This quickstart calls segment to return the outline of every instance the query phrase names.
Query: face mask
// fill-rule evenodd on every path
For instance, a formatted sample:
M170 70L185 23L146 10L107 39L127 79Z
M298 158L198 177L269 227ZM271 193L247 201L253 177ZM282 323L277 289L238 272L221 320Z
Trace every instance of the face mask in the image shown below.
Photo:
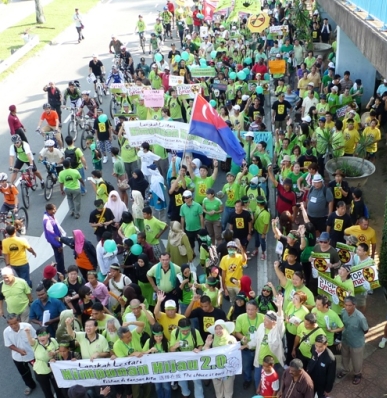
M258 187L258 185L254 184L250 184L250 188L253 189L257 189Z
M228 249L228 254L230 255L234 255L236 252L236 250L232 249Z

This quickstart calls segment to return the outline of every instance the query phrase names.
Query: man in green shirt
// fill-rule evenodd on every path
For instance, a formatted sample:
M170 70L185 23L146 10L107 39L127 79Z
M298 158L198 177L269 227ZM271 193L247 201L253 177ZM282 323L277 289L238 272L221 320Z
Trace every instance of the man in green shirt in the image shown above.
M152 215L152 209L148 206L143 209L144 225L146 236L146 240L153 248L155 258L159 258L162 252L159 239L162 234L166 231L168 227L167 224L159 220Z
M218 172L218 161L214 160L213 164L214 168L213 174L208 178L208 169L206 165L201 165L199 170L200 176L195 176L192 167L192 160L188 160L187 163L188 170L193 182L195 185L195 202L202 204L203 200L206 196L207 189L212 187L216 179Z
M200 229L204 228L203 209L201 205L193 200L191 191L185 190L183 193L183 199L184 203L180 209L181 225L183 230L185 230L192 248L193 250L195 247L195 240L197 239L197 235Z
M125 169L126 173L128 179L132 177L132 173L138 168L138 159L137 152L136 148L131 146L128 138L123 134L125 133L124 128L124 124L122 124L118 133L118 142L121 149L121 157L124 164Z
M68 202L70 213L73 217L77 219L80 217L81 201L81 194L80 185L85 185L83 180L78 170L70 168L70 161L66 159L63 162L64 170L59 173L58 179L60 184L60 188L62 195L66 195Z
M75 159L77 164L76 169L80 174L83 180L85 180L85 170L87 170L87 164L83 153L80 148L74 146L74 139L68 135L65 140L67 147L64 153L64 158L66 159L70 158L70 162L74 152ZM81 194L83 195L87 192L85 187L83 184L81 187ZM99 141L98 148L101 152L101 141ZM106 161L104 160L104 163L107 161L106 152L104 154L104 158ZM98 136L96 136L96 141L98 144ZM72 168L75 168L73 165ZM109 143L110 146L110 140Z
M182 122L184 122L182 114L182 103L178 97L177 96L177 91L173 89L172 91L171 89L171 97L167 100L166 105L170 112L170 117L171 117L173 121Z

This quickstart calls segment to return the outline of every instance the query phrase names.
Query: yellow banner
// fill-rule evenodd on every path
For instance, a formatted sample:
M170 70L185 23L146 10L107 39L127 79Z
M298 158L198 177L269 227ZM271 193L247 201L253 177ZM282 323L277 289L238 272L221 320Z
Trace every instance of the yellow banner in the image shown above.
M219 1L215 10L216 11L217 11L231 7L232 3L232 0L219 0Z

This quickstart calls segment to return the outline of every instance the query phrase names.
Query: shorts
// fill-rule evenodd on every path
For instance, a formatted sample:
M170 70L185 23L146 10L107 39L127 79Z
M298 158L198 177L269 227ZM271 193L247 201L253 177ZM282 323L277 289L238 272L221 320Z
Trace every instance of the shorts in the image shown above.
M27 162L22 161L18 158L17 158L14 165L14 169L20 170L23 166L25 164L26 164L28 168L30 164L29 161ZM33 166L32 171L34 172L38 171L37 170L35 162L33 162Z
M367 152L367 158L368 160L373 159L377 158L376 157L376 152L370 153L371 152Z
M327 221L327 217L312 217L308 215L310 222L312 223L316 230L317 230L321 233L326 231Z

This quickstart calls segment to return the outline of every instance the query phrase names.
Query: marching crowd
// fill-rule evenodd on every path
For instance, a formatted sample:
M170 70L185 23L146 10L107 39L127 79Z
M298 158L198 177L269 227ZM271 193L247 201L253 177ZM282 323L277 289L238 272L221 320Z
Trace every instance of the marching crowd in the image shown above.
M176 31L182 52L172 42L168 56L155 51L150 66L143 56L137 66L127 48L114 36L109 46L134 77L135 85L165 90L165 105L161 108L147 108L141 95L118 94L119 111L113 123L98 107L96 100L70 82L63 96L53 83L44 88L49 98L38 126L47 120L47 131L53 130L57 140L46 140L39 157L56 164L61 191L68 200L71 217L80 218L82 197L86 194L87 160L69 135L63 144L60 137L61 109L68 99L81 110L85 107L94 119L94 134L87 137L87 151L91 150L92 170L88 179L95 193L94 209L89 216L89 227L77 227L67 237L55 217L56 205L47 203L43 218L44 235L54 254L55 264L45 266L41 282L32 290L26 251L37 255L26 239L17 236L15 226L8 225L1 249L7 266L1 270L0 315L8 311L4 341L25 384L24 395L30 395L38 382L46 398L64 398L109 396L151 398L152 383L86 388L78 384L68 389L58 388L49 362L85 359L136 357L156 353L199 351L239 342L242 356L243 388L264 397L297 398L329 397L336 377L342 378L352 371L353 385L361 383L365 335L369 328L365 317L367 296L373 289L355 294L350 268L374 258L377 242L360 189L350 189L343 170L337 169L331 182L325 184L326 135L334 135L333 150L352 157L362 136L370 138L365 155L373 162L386 124L387 83L386 79L366 108L372 108L366 121L360 119L362 87L360 78L352 82L349 70L342 77L335 72L335 45L327 63L312 54L309 43L334 41L329 24L314 11L310 28L310 42L301 43L293 34L292 5L267 0L271 26L288 25L288 38L269 29L259 34L249 32L245 17L232 22L222 15L209 22L203 21L200 4L190 8L176 7L169 1L154 26L150 48L156 50ZM170 86L169 74L181 76L185 84L198 83L202 94L234 133L247 154L241 166L229 159L223 163L194 154L174 153L163 146L144 143L138 148L132 147L123 122L130 120L160 120L189 122L194 100L178 98L176 89ZM15 172L26 163L39 176L16 106L11 105L9 119L12 141L9 162ZM253 288L251 278L243 273L250 259L257 257L257 266L267 259L267 235L273 231L278 259L273 265L277 280L266 281L261 292ZM324 255L327 274L347 291L334 302L317 287L316 253ZM18 209L16 175L0 174L0 190L4 195L3 211ZM155 383L157 398L169 398L178 387L183 397L191 396L191 384L185 380ZM115 65L105 80L105 67L95 54L88 71L106 82L120 83L123 75ZM232 398L235 376L212 380L216 398ZM351 264L338 257L337 244L357 246ZM193 380L194 398L202 398L211 380ZM286 72L270 75L269 60L286 60ZM193 77L192 70L203 66L216 69L215 77ZM103 167L111 156L115 184L106 180ZM271 114L265 114L265 99L271 89L278 98L271 104ZM276 189L275 218L267 205L272 185ZM272 124L273 149L259 134L267 131ZM64 250L73 250L74 263L65 265ZM212 189L224 175L220 170L227 173L221 190ZM139 15L138 32L145 32L145 24ZM77 10L77 28L80 42L83 37ZM384 348L387 341L387 327L379 347ZM336 371L336 358L340 354L342 368ZM206 35L200 37L200 26L207 26ZM347 104L348 108L342 115L335 112ZM167 245L160 239L166 232Z

